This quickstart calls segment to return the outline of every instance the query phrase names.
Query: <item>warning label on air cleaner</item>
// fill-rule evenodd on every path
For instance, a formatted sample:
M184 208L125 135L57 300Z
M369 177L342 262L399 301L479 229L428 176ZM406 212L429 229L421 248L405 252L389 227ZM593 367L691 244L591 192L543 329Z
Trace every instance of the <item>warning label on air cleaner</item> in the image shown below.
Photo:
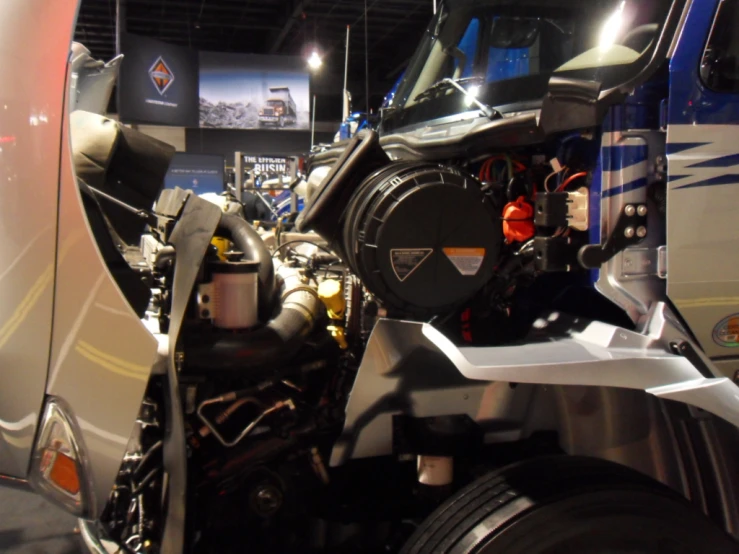
M392 266L397 278L402 282L408 278L432 253L433 249L428 248L424 249L390 249Z
M443 251L448 258L461 274L465 276L475 276L481 267L485 256L485 248L444 248Z

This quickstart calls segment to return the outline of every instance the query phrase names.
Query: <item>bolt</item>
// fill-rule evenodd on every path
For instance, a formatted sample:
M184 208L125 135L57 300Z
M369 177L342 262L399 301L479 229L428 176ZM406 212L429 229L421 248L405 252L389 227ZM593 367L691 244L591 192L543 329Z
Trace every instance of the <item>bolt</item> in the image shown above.
M647 214L647 206L645 205L639 205L637 209L637 211L638 215L643 217L644 216Z
M624 208L624 212L627 216L631 217L632 216L636 213L636 208L632 205L628 205Z
M203 309L201 313L202 317L204 318L208 318L210 317L210 313L208 309Z
M281 506L282 502L282 493L275 487L271 485L261 485L256 491L253 497L253 506L260 516L270 516L277 512Z
M647 231L646 227L642 226L641 226L637 228L636 233L639 238L643 238L646 237L647 233Z
M633 227L627 227L624 232L624 236L629 239L633 237L635 233L635 231Z
M209 303L210 299L208 295L203 295L201 299L203 301L201 302L205 304Z

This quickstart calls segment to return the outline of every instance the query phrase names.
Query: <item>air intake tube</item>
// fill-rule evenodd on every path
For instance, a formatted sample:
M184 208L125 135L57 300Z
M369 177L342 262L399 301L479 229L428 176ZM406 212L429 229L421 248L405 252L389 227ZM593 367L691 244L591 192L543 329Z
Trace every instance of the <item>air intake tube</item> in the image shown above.
M239 216L223 213L218 229L218 235L230 239L238 251L243 253L243 259L245 260L259 263L258 277L259 285L259 316L262 321L266 321L273 314L275 287L275 274L270 252L255 229L246 221Z
M282 284L281 306L277 315L262 327L254 330L236 333L213 332L193 337L185 341L185 364L188 371L201 372L241 371L274 366L289 361L298 351L306 338L314 328L315 322L326 311L316 292L313 288L304 285L297 270L278 263L276 272ZM267 262L272 265L271 259Z

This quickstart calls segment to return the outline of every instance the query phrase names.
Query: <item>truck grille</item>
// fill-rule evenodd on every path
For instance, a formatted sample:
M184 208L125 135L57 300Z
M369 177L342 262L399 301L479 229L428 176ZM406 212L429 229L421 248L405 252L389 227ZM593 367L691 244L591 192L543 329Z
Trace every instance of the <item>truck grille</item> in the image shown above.
M270 116L274 115L274 109L272 108L264 108L263 111L263 115Z

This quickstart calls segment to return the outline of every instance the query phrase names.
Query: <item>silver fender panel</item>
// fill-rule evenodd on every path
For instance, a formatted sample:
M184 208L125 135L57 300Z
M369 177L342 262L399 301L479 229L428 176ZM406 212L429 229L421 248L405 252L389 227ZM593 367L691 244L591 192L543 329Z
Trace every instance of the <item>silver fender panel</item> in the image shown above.
M509 383L536 385L572 385L640 390L659 398L677 401L703 409L739 427L739 387L726 377L706 378L687 358L670 353L670 342L690 341L666 306L660 303L653 308L640 333L594 321L587 321L554 313L536 322L532 340L520 345L501 347L458 347L431 325L416 322L380 320L373 331L347 406L344 432L333 449L331 466L340 465L349 459L392 454L392 417L397 414L427 417L465 413L482 425L488 439L486 424L492 424L493 433L500 433L493 440L515 440L532 398L533 391L527 386L510 387ZM711 362L699 353L707 367L712 368Z

